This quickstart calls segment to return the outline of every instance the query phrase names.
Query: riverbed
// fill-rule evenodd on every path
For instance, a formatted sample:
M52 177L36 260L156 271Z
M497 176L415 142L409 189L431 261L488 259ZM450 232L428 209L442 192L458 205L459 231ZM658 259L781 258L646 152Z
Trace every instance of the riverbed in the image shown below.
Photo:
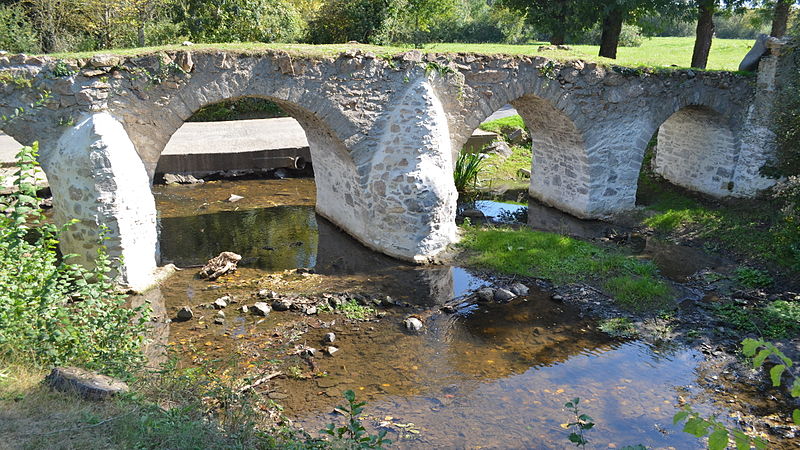
M261 395L281 404L286 417L313 434L329 423L344 421L333 409L344 402L341 393L350 388L367 403L364 423L371 432L384 428L399 448L568 448L566 425L574 419L563 405L578 396L582 413L590 415L596 424L587 436L596 448L617 448L639 444L652 448L704 448L704 443L672 425L672 416L688 401L701 413L717 412L724 420L730 413L698 380L704 356L695 349L666 344L657 346L636 340L614 339L598 330L596 321L532 284L529 293L505 304L477 304L453 314L439 313L436 307L497 281L492 276L453 266L416 267L370 251L314 213L314 184L312 179L226 181L184 186L159 186L154 189L160 215L162 258L184 269L147 297L164 306L168 318L184 305L192 307L196 315L191 321L166 323L159 330L162 341L179 353L182 366L211 364L253 375L278 371L282 373L258 388ZM483 211L488 221L506 222L526 218L520 225L587 238L600 238L618 231L608 224L575 220L535 203L520 205L486 202L469 206ZM645 238L628 236L640 257L653 259L676 282L687 279L700 265L725 270L728 262ZM294 299L356 299L372 312L356 320L324 309L273 311L265 317L239 312L239 307L261 301L257 293L269 292ZM196 268L223 250L243 255L238 272L213 282L195 278ZM424 329L414 334L404 329L402 321L412 313L424 318ZM223 296L230 300L223 317L208 304ZM302 356L308 346L319 350L312 359ZM338 348L332 357L322 353L325 346ZM336 334L334 343L322 342L328 332ZM244 198L235 202L227 201L233 193Z

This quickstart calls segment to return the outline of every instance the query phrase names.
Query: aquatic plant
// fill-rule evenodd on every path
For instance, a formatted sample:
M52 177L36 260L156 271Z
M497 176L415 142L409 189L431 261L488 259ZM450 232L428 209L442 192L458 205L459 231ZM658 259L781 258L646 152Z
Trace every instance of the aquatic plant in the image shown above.
M478 175L483 165L483 155L479 153L461 152L456 161L454 172L454 179L456 188L459 192L463 192L469 187L474 187L477 182Z

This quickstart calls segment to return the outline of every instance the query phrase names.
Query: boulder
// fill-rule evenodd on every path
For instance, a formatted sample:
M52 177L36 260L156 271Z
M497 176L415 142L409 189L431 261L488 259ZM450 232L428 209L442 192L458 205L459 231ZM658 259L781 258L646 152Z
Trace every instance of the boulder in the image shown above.
M182 306L178 311L176 315L176 320L179 321L186 321L191 320L194 316L194 314L192 310L189 306Z
M518 296L511 291L504 289L497 289L494 293L494 300L498 302L507 302Z
M523 144L529 140L528 133L524 129L518 128L507 134L508 141L512 144L516 145Z
M258 291L257 296L264 299L275 299L279 297L279 294L274 291L263 289L263 290Z
M738 70L743 71L749 71L753 72L757 70L760 60L768 51L766 43L769 38L766 34L759 34L751 49L744 57L739 66Z
M229 296L224 296L215 300L212 304L212 306L216 309L223 309L227 307L231 299Z
M410 316L403 321L403 324L406 330L412 331L416 332L421 330L423 327L423 323L418 317Z
M287 311L291 308L292 304L292 302L286 299L278 299L272 303L272 308L276 311Z
M510 287L510 291L514 294L518 296L524 296L528 295L529 291L528 287L521 283L518 282L513 284Z
M74 393L85 399L94 400L104 400L120 393L128 392L129 388L126 383L116 379L98 373L75 367L55 367L45 379L45 382L54 389L64 392L69 392Z
M487 287L476 290L476 296L480 301L489 302L493 300L495 295L494 289Z
M253 314L262 316L266 316L271 312L271 308L267 303L263 302L257 302L251 307Z

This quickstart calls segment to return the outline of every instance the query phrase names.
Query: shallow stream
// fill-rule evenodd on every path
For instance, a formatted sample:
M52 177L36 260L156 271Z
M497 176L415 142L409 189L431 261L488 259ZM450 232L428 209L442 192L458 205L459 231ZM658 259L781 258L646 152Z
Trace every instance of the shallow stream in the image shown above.
M158 332L181 353L185 365L203 361L253 370L280 365L289 377L272 379L262 393L284 406L286 415L312 433L329 423L343 420L332 408L343 403L342 392L352 388L367 405L365 422L372 431L384 426L399 448L569 448L565 426L572 418L562 406L574 397L581 397L581 412L591 415L597 426L587 434L596 448L620 448L641 443L649 448L703 448L703 443L672 426L672 417L683 400L692 399L696 410L723 412L697 384L697 368L703 356L684 348L653 348L641 342L614 340L597 330L595 323L531 285L531 294L508 303L478 306L453 315L431 314L422 333L409 334L400 323L410 312L442 304L492 281L458 267L421 267L408 265L368 250L314 213L314 183L309 178L206 183L202 185L155 187L160 214L162 259L182 267L198 266L222 251L234 251L244 256L238 272L212 283L194 278L196 269L184 269L148 296L152 302L163 303L170 318L183 304L195 307L198 317L190 321L169 323ZM362 293L410 303L405 307L379 308L381 319L354 323L330 313L273 312L265 318L238 314L232 304L222 325L211 323L216 311L199 307L227 294L242 304L254 303L253 293L263 288L306 295L334 292ZM655 259L666 275L679 281L694 272L699 265L725 267L725 261L702 259L689 248L685 254L665 244L642 239L640 256ZM533 202L527 206L528 226L592 239L608 234L608 224L576 220ZM312 367L293 353L304 345L320 347L323 335L334 331L339 351L333 356L317 356ZM484 203L474 206L494 217L522 214L519 205ZM234 203L226 201L232 193L245 198ZM297 273L295 268L311 268L313 273Z

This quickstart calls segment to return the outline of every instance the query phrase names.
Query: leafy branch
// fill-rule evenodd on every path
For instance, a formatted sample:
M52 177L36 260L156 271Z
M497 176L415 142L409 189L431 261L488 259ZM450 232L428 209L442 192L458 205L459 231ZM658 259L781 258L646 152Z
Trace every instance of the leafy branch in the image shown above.
M343 426L337 428L333 423L329 424L322 432L342 440L347 440L356 445L356 448L367 449L383 448L383 445L391 444L391 440L385 439L386 431L382 429L377 436L373 436L367 435L366 430L358 417L363 411L367 402L357 402L355 394L352 390L348 390L343 393L345 398L349 404L345 406L339 406L337 409L347 417L347 423Z
M800 397L800 377L794 367L794 362L782 352L772 343L761 340L747 338L742 343L742 351L745 356L752 359L754 369L761 366L771 357L779 362L769 369L770 378L774 387L780 387L784 373L788 374L793 379L790 394L794 399ZM800 409L794 409L792 415L792 420L796 425L800 425Z

